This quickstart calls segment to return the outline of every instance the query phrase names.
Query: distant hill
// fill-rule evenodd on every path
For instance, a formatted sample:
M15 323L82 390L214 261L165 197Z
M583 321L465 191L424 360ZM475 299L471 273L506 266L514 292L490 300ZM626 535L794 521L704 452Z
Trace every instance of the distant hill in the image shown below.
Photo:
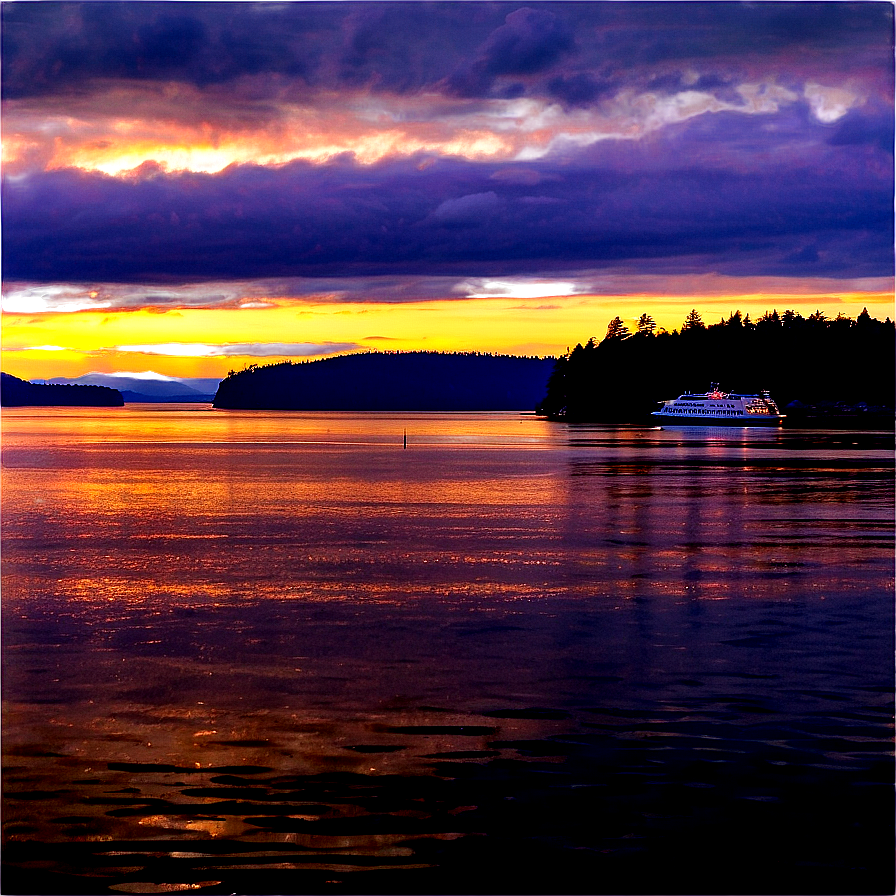
M26 406L69 406L118 407L125 403L120 391L103 386L91 385L34 384L5 373L0 373L0 405L7 407Z
M406 410L479 411L492 410L533 410L543 398L555 359L472 353L409 352L387 353L371 352L296 363L288 362L252 367L231 374L221 382L214 400L215 408L244 409L399 411Z
M116 389L121 392L126 403L195 402L210 402L214 396L219 380L207 378L192 378L178 379L149 373L137 376L117 374L89 373L73 379L58 377L47 380L52 384L61 383L83 385L100 385Z

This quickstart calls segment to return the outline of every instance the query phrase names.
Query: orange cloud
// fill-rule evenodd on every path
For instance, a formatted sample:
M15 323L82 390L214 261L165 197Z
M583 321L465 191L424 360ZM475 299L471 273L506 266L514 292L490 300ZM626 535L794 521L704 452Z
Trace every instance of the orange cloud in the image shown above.
M36 166L48 168L75 167L121 175L150 160L169 169L213 173L237 163L276 165L299 159L319 163L348 152L364 165L390 157L423 154L458 156L473 160L532 160L571 146L585 146L606 139L637 139L665 126L710 113L770 114L798 96L776 86L759 83L741 84L738 101L722 100L709 93L689 89L664 97L627 89L599 106L572 110L545 99L464 99L426 94L412 96L324 91L302 97L285 90L262 103L241 98L241 90L251 97L251 78L229 91L174 83L151 86L119 83L78 97L8 100L4 106L3 162L11 174ZM826 114L859 100L817 88L812 95Z

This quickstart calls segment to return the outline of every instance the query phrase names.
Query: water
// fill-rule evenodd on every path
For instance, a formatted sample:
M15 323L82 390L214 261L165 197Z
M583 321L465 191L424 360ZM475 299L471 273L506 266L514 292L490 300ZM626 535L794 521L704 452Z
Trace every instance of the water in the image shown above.
M206 406L128 406L123 409L3 410L3 501L4 893L573 893L867 893L893 891L893 433L566 426L514 414L317 414L213 411Z

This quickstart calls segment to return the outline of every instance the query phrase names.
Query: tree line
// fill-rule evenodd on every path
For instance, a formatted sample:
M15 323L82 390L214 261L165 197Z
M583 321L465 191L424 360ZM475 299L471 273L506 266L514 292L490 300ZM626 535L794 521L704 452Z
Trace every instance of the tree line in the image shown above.
M697 309L690 311L679 330L660 329L651 315L642 314L632 332L620 317L612 318L602 341L593 337L557 360L549 380L546 395L537 411L545 416L572 421L641 421L663 401L688 391L706 392L711 383L720 383L722 390L747 393L769 390L781 408L792 405L795 412L838 406L884 413L893 409L896 360L894 322L876 320L865 309L855 320L841 314L829 319L821 310L806 317L793 310L767 312L755 321L737 311L715 324L706 325Z
M123 397L119 390L97 385L63 384L44 384L32 383L5 373L0 373L0 404L4 407L46 406L121 407L124 403Z

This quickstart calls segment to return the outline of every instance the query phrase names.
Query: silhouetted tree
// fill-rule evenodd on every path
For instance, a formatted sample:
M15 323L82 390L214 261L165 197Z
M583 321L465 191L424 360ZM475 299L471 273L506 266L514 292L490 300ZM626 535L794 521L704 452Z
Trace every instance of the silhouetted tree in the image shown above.
M840 312L839 312L834 320L828 322L828 329L837 332L843 332L855 326L855 321Z
M701 316L696 309L692 309L688 314L682 326L682 331L701 329L705 327Z
M760 317L756 323L757 328L766 329L778 329L781 325L781 319L776 309L773 309L772 313L767 312Z
M611 320L607 328L606 339L623 339L631 334L623 321L618 315L613 320Z
M657 328L657 324L652 316L644 312L640 317L637 323L637 330L639 334L653 336Z

